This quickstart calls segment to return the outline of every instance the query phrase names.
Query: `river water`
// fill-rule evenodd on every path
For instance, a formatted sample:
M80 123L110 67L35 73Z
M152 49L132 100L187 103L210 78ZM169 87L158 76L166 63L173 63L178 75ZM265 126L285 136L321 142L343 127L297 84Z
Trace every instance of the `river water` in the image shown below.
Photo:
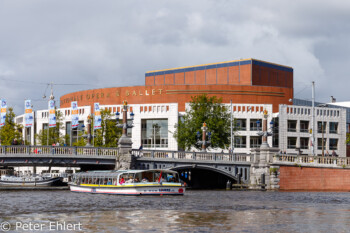
M303 192L218 191L187 191L184 196L142 196L138 197L130 196L102 195L78 193L67 191L0 191L1 203L0 223L2 228L11 232L101 232L350 232L350 193L313 192L309 193Z

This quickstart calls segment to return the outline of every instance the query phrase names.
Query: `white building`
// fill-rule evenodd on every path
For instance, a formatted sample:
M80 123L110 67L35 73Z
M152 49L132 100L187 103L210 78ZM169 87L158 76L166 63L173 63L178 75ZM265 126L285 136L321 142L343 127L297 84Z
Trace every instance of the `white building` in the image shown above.
M261 125L264 110L268 110L268 122L273 122L273 127L269 130L273 131L273 136L268 138L268 142L271 147L276 147L283 151L290 153L312 154L310 128L311 130L312 107L289 105L279 105L279 113L272 113L272 104L233 104L232 110L236 125L237 130L234 134L234 152L239 153L251 153L251 148L259 147L261 143L261 138L256 134L262 129L258 127L258 122ZM178 112L178 103L172 103L170 104L150 104L130 105L130 110L134 112L134 126L131 131L131 135L134 149L138 149L142 143L144 149L171 150L178 150L178 146L173 134L175 130L175 126L178 122L179 118L185 112ZM342 157L346 157L346 110L341 108L315 107L315 138L316 154L322 155L322 138L324 138L324 153L332 153L333 150ZM23 130L23 134L29 142L34 143L34 134L47 129L48 121L48 110L35 111L35 126ZM63 135L70 134L71 114L71 108L62 108L57 110L62 112L65 128L61 132ZM87 125L88 116L92 113L90 106L79 107L79 119L80 125ZM100 109L108 109L114 114L121 111L122 105L101 105ZM24 125L23 119L24 115L16 117L16 122ZM73 141L77 140L78 133L73 130L72 137ZM322 122L324 122L324 132L323 134L321 128ZM70 141L65 143L70 146ZM229 108L231 104L225 104ZM77 130L83 130L79 126Z

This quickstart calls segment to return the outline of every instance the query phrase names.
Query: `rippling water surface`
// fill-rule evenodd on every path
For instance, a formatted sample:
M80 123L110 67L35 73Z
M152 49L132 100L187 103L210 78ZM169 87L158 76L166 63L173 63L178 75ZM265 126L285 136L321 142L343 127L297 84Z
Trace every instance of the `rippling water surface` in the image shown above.
M243 191L189 191L183 196L165 196L161 197L153 196L147 197L143 196L137 197L72 193L68 191L8 191L0 192L1 202L0 222L8 222L11 226L10 232L21 231L20 224L41 224L43 232L48 232L50 223L81 224L81 232L350 232L350 193L263 192ZM60 232L71 232L68 228Z

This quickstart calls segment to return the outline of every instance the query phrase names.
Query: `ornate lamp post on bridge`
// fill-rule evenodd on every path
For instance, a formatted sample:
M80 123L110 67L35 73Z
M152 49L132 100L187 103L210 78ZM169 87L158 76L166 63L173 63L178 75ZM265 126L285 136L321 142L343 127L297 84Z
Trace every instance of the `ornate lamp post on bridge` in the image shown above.
M270 123L270 131L268 131L267 127L267 123L268 113L266 109L265 109L263 113L264 114L263 118L262 127L262 131L259 131L257 134L260 136L262 136L262 143L260 147L261 148L269 148L269 146L267 142L267 137L273 135L273 133L272 131L274 122L272 120ZM260 122L258 119L257 123L258 131L260 127Z
M200 133L198 130L197 135L197 143L200 145L202 145L202 152L206 152L207 145L210 145L211 143L211 132L208 132L207 134L207 129L208 129L205 122L204 121L202 128L201 126L202 132L202 140L198 140L200 139ZM207 142L206 137L208 134L208 140Z
M130 128L134 127L132 122L128 124L127 113L128 108L127 101L124 100L123 103L122 111L123 115L123 121L120 125L119 120L120 113L116 112L117 125L116 126L123 129L122 134L118 142L119 154L116 163L116 169L129 169L131 166L132 161L130 152L132 148L132 141L130 137L128 137L127 133L127 129ZM135 120L134 119L134 113L132 112L131 111L130 116L131 121Z

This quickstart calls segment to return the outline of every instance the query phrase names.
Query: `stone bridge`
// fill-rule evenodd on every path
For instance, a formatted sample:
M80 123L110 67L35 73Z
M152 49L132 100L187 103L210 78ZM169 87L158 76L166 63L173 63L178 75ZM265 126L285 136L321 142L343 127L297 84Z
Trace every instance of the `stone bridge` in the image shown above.
M199 170L222 174L235 183L243 182L241 183L248 183L250 179L250 170L252 158L250 157L253 155L243 154L213 153L209 152L194 152L176 151L154 150L132 150L132 154L135 159L135 167L138 169L169 169L179 171L181 175L184 172L189 172L195 170Z
M131 168L140 169L170 169L175 170L186 177L191 175L191 172L201 171L214 174L220 174L235 183L241 182L248 183L250 178L251 155L243 154L236 154L201 152L187 152L156 150L132 150L130 156ZM37 146L0 146L0 166L50 166L73 167L81 167L87 169L114 169L116 162L119 158L118 148L90 147Z

